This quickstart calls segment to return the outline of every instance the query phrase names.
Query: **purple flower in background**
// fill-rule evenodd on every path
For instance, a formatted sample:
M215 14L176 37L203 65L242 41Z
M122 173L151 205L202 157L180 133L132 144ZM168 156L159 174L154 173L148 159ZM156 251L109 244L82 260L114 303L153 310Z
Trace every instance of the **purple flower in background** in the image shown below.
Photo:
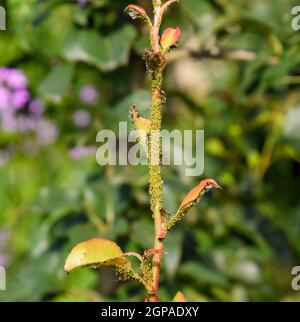
M14 68L9 68L4 67L0 68L0 83L3 84L5 83L7 86L13 89L23 89L27 87L28 85L28 81L26 77L23 72L19 70Z
M14 108L18 110L18 109L22 109L29 101L31 96L30 95L29 91L25 89L21 89L16 91L11 94L11 103Z
M83 7L87 4L88 0L77 0L78 5L81 7Z
M76 126L80 128L85 128L89 126L91 122L91 114L88 112L84 110L80 109L81 110L77 110L73 115L73 121Z
M26 77L23 73L23 72L17 69L11 68L10 69L6 69L6 71L4 71L6 78L5 80L7 85L13 89L22 89L27 88L28 84L27 78Z
M9 74L10 69L5 67L1 67L3 68L0 68L0 84L4 84L6 82L8 74Z
M1 123L0 124L2 129L7 132L14 132L17 128L15 114L14 110L10 109L5 109L7 110L0 110L0 119Z
M96 147L92 146L80 146L78 147L77 147L70 149L69 154L71 158L71 159L75 160L79 160L85 157L93 154L96 153Z
M0 86L0 111L3 111L9 108L10 106L10 97L11 93L10 92L7 88Z
M99 99L99 92L94 85L86 85L82 87L80 91L79 96L82 102L87 103L85 104L93 105L97 103Z
M58 135L58 129L55 123L44 119L42 116L45 110L45 103L39 99L32 99L28 86L28 80L21 70L13 68L4 68L0 68L0 130L6 132L14 132L23 134L31 132L35 134L33 139L31 134L30 138L24 136L23 145L23 150L26 152L35 153L39 151L41 146L47 145L54 142ZM11 159L12 153L9 153L5 150L0 150L0 165L6 164ZM28 109L20 111L22 109L28 105ZM1 259L1 248L0 250L0 261Z
M37 136L38 143L41 145L47 145L53 143L56 139L59 133L57 126L52 122L45 120L41 119L38 123L36 128Z
M29 106L29 110L32 115L37 117L41 117L42 116L44 112L46 107L45 106L44 102L38 99L34 99L30 102Z
M30 132L35 130L37 126L37 121L35 118L28 116L24 115L20 115L16 117L16 126L19 132L24 133Z
M28 82L26 77L23 72L17 69L13 68L7 68L3 67L5 68L0 68L0 110L4 110L10 108L21 109L27 104L30 99L30 94L27 88Z

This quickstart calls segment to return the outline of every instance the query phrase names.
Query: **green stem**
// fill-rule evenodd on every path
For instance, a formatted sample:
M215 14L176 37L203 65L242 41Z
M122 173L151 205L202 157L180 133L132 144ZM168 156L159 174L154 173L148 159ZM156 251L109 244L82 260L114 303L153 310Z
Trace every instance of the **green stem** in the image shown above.
M163 13L166 9L167 5L163 8L161 0L153 0L154 20L150 33L150 37L153 55L160 54L155 58L155 62L151 74L152 99L150 116L151 120L151 130L149 136L149 189L151 210L153 214L155 231L154 240L154 249L157 250L153 258L152 275L151 287L149 288L146 300L152 302L158 302L158 289L159 285L161 261L163 254L163 247L161 210L163 202L163 181L161 175L161 140L160 135L162 119L162 111L163 99L162 88L163 72L165 65L165 59L160 51L159 34L160 27L162 20Z
M148 300L154 302L158 301L158 289L160 274L160 264L163 252L163 243L160 237L162 229L161 215L160 210L162 207L163 196L162 195L163 181L161 175L161 167L160 163L161 149L161 141L160 136L162 113L161 114L162 106L161 90L162 82L162 69L159 66L152 77L152 93L151 116L151 130L149 140L149 183L150 203L153 214L155 230L154 243L154 249L158 250L153 259L153 274L151 294L148 294Z
M162 185L160 160L161 150L161 142L160 137L161 123L162 115L161 117L162 102L161 95L160 95L162 83L162 71L158 68L155 72L152 79L152 100L150 118L151 116L151 128L149 140L149 158L150 188L150 203L153 214L155 214L155 209L157 205L161 208L162 202Z

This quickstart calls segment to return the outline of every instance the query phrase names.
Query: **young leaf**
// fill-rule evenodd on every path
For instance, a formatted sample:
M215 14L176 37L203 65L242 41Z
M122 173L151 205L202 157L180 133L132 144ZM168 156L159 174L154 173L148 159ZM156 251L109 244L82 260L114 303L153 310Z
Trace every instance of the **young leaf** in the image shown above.
M177 27L176 29L172 28L167 28L163 33L161 39L161 45L163 52L165 52L176 45L179 39L181 34L181 30Z
M146 132L150 132L151 122L150 120L143 117L142 117L136 109L135 105L133 105L130 110L130 116L136 130L142 130Z
M125 258L123 253L119 246L115 242L99 238L94 238L87 241L80 243L73 248L67 258L65 264L64 268L67 273L74 269L87 266L97 267L102 265L105 266L130 266L130 261Z
M142 117L136 109L137 108L133 105L131 108L130 113L130 117L134 126L134 129L137 131L136 136L136 140L141 144L144 149L146 153L147 156L148 154L148 133L150 132L151 126L151 122L149 119Z
M183 212L188 208L189 208L202 198L203 195L212 188L221 188L217 182L215 180L211 179L207 179L202 181L186 195L181 204L179 208L178 212Z
M181 204L175 215L171 216L166 222L164 225L166 230L169 230L176 222L180 220L184 213L197 203L203 196L206 192L213 188L221 188L217 182L215 180L211 179L207 179L203 180L194 188L186 195Z
M184 295L181 291L178 291L172 301L173 302L187 302L187 301Z
M150 27L151 25L151 21L145 10L145 9L140 6L134 4L130 4L125 8L125 12L133 19L141 19L145 21Z

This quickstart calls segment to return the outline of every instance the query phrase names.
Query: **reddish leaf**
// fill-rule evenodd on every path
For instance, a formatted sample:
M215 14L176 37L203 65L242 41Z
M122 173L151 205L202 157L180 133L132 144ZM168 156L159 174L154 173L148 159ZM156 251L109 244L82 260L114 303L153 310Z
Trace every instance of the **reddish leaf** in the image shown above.
M188 209L189 209L197 202L201 199L205 192L206 192L212 188L221 188L217 182L215 180L211 179L207 179L202 181L186 195L181 204L178 210L174 215L170 216L165 219L164 226L164 234L162 235L162 239L167 231L171 229L182 217Z
M177 27L176 29L172 28L167 28L163 33L161 39L161 46L164 52L175 46L180 37L181 33L181 30Z
M183 212L188 208L190 207L200 199L204 194L206 192L212 188L221 188L217 182L215 180L211 179L207 179L202 181L186 195L181 204L179 208L178 213L182 213Z
M172 301L173 302L187 302L187 301L184 295L181 291L178 291Z
M148 21L150 21L150 19L147 14L145 10L140 6L134 4L130 4L125 8L125 12L133 19L145 19Z

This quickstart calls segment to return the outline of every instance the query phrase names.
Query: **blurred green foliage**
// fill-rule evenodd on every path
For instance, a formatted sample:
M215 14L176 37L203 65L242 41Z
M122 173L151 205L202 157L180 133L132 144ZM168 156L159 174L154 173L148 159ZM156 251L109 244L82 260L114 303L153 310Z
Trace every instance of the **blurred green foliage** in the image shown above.
M185 177L181 167L164 167L165 205L171 211L175 211L185 194L202 179L208 177L216 179L225 189L206 196L167 237L160 292L161 299L170 300L179 289L192 301L267 301L300 300L300 294L291 290L291 268L300 263L300 210L299 195L300 173L300 33L291 29L291 8L298 3L292 0L183 0L165 15L164 27L179 27L183 30L180 46L170 57L164 87L168 95L168 102L164 112L164 129L205 129L205 171L201 178ZM38 149L25 149L33 134L12 133L2 130L0 134L1 159L0 174L0 233L8 232L0 248L8 272L7 291L0 294L0 300L69 301L144 300L144 290L135 283L118 281L113 271L108 269L93 270L86 268L66 275L63 270L65 256L76 243L95 236L114 240L126 251L143 251L152 246L153 230L149 203L146 166L99 167L93 154L74 160L68 150L82 146L97 146L95 140L97 132L104 128L116 129L119 121L127 121L129 107L133 102L146 115L149 105L148 81L141 56L148 43L145 32L138 22L135 27L122 11L129 1L8 0L3 2L8 14L8 29L0 34L0 65L21 69L28 78L31 95L46 102L45 118L54 121L60 133L53 143ZM99 92L99 98L95 104L86 104L79 99L80 88L92 84ZM77 128L72 121L72 115L79 107L92 115L92 123L86 128ZM149 10L151 1L137 1Z

